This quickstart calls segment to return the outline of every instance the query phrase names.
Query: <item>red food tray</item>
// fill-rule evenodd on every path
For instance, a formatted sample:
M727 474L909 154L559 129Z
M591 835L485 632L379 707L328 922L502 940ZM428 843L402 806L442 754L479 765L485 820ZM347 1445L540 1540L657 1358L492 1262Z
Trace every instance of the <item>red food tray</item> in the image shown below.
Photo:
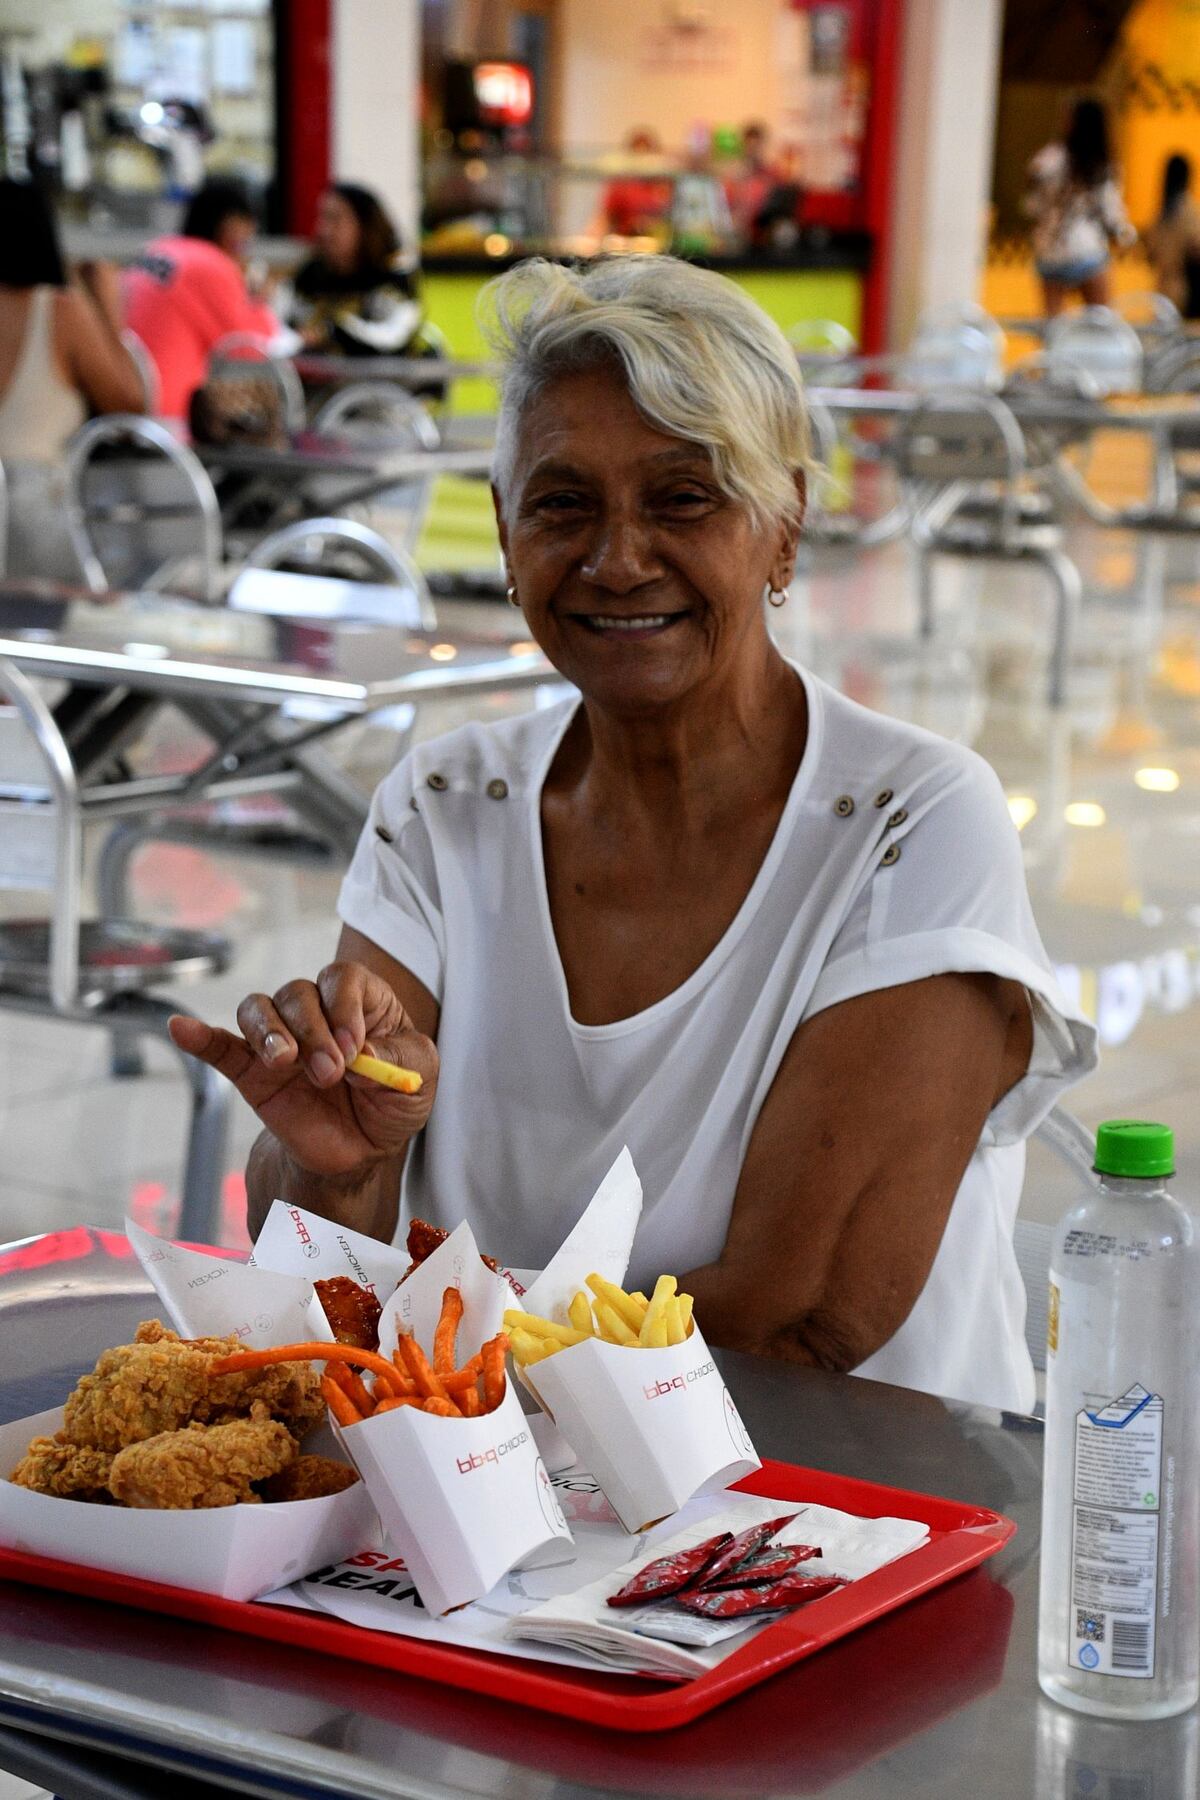
M931 1540L921 1548L768 1626L714 1669L688 1681L671 1683L549 1665L369 1630L305 1610L233 1601L0 1547L0 1577L168 1615L428 1679L619 1731L651 1732L680 1727L833 1642L983 1562L1010 1540L1017 1528L1012 1520L989 1510L770 1460L735 1489L787 1502L821 1504L865 1517L900 1516L927 1523Z

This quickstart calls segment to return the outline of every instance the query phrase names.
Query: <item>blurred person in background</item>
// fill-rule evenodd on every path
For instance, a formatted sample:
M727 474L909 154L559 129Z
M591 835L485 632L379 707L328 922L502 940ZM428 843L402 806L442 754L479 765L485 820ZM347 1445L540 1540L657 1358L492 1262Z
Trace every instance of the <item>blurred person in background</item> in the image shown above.
M5 180L0 181L0 458L8 483L8 573L77 581L81 573L64 526L62 458L66 443L91 413L142 412L144 391L136 367L120 340L121 320L116 271L107 263L85 264L69 282L50 206L36 185Z
M741 154L739 167L725 179L724 186L734 225L740 236L748 242L754 239L757 223L784 177L772 157L768 154L769 134L766 126L758 121L744 125L741 134Z
M208 180L190 201L179 233L152 241L124 276L125 322L144 343L160 374L160 413L170 421L186 418L192 394L204 383L210 355L224 337L246 333L272 343L280 334L280 323L269 305L250 291L244 269L257 227L252 203L241 183L224 178Z
M1031 160L1024 206L1033 223L1032 239L1037 270L1042 282L1044 312L1049 317L1061 312L1072 292L1079 292L1085 304L1109 305L1111 297L1110 252L1114 244L1125 248L1137 237L1126 213L1109 146L1108 125L1103 107L1095 99L1083 99L1075 104L1062 142L1049 143Z
M1192 167L1188 156L1176 153L1169 158L1164 169L1162 200L1159 217L1146 233L1146 250L1153 269L1157 290L1173 302L1186 319L1200 318L1200 209L1190 192Z
M413 260L405 255L394 224L375 193L356 183L336 183L321 197L318 209L314 253L293 278L291 297L284 310L288 320L310 349L354 356L422 354L428 349L421 337L423 312Z
M601 233L621 236L656 236L665 239L668 234L667 222L672 208L673 183L660 175L632 174L618 178L607 185L602 198ZM655 133L645 128L637 128L629 133L623 148L630 158L662 159L663 154L661 141Z

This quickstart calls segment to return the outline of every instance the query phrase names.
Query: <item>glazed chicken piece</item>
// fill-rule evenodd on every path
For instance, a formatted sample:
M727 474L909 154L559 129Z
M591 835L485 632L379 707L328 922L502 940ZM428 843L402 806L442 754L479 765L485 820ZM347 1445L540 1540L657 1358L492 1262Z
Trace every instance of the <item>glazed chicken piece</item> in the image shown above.
M111 1455L103 1451L70 1443L59 1437L35 1437L9 1478L15 1484L39 1493L86 1502L111 1503L108 1481L112 1460Z
M255 1405L254 1416L214 1425L192 1424L181 1430L164 1432L127 1446L113 1459L109 1483L114 1498L123 1506L147 1509L202 1509L260 1501L252 1484L276 1475L297 1458L296 1443L284 1424L269 1418L264 1407Z
M359 1480L357 1472L350 1466L328 1457L303 1453L280 1472L259 1485L262 1499L272 1503L326 1497L339 1493Z
M254 1404L261 1403L299 1439L325 1416L318 1374L309 1364L281 1364L246 1373L211 1377L212 1361L242 1347L235 1336L184 1340L154 1319L139 1325L134 1342L104 1351L93 1373L82 1378L66 1402L62 1436L75 1444L115 1453L128 1446L196 1422L219 1423L247 1413Z

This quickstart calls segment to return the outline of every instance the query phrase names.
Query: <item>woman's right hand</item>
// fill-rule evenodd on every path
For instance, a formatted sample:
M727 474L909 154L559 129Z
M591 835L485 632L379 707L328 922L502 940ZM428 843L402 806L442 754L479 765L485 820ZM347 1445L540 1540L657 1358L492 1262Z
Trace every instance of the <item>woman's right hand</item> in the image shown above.
M335 962L322 970L315 981L291 980L273 995L251 994L241 1002L236 1016L241 1036L183 1015L169 1021L173 1041L182 1050L211 1065L230 1080L291 1158L311 1174L335 1178L367 1177L376 1166L396 1156L427 1121L436 1092L439 1059L435 1043L418 1031L388 983L361 963ZM422 1089L411 1097L349 1072L346 1065L362 1050L420 1073Z

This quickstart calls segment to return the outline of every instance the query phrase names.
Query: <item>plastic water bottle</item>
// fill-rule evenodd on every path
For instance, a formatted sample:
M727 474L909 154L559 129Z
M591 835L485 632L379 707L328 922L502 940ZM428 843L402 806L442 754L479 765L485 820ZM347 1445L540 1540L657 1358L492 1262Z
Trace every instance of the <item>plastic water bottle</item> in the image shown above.
M1039 1683L1048 1696L1079 1711L1110 1718L1162 1718L1186 1710L1200 1699L1200 1656L1197 1414L1200 1260L1190 1217L1165 1189L1174 1170L1173 1135L1166 1126L1121 1119L1099 1127L1095 1161L1098 1183L1060 1223L1051 1253L1039 1634Z

